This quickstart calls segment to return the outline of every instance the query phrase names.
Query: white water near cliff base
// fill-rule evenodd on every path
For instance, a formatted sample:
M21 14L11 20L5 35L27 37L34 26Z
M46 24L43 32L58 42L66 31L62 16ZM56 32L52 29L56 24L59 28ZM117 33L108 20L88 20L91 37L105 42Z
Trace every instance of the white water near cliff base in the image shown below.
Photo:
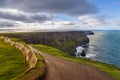
M91 59L107 63L116 65L116 66L120 67L120 31L95 31L95 33L94 31L95 35L92 35L88 36L90 40L88 51L86 57Z
M79 47L76 47L76 51L77 50L75 54L77 58L78 57L83 57L81 55L83 51L84 50L86 49L81 46L77 46Z

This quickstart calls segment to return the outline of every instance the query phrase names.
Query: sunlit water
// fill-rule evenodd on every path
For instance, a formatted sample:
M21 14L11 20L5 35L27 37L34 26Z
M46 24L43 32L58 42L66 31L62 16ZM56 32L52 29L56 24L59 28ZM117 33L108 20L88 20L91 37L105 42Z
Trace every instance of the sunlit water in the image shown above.
M90 40L88 51L88 52L86 56L86 57L91 59L103 62L113 64L119 67L120 67L120 31L96 31L94 32L95 34L96 35L88 36Z
M96 34L94 35L92 35L88 36L90 40L89 47L87 53L86 58L88 58L99 61L107 63L113 64L119 67L120 67L120 31L92 31ZM84 48L80 46L78 47L77 47L76 57L79 57L80 55L81 54L77 54L77 53L81 53L81 50L84 50ZM16 33L16 30L11 30L13 29L9 30L5 30L7 29L3 30L3 28L1 31L0 29L0 33L7 32L11 32L15 31Z

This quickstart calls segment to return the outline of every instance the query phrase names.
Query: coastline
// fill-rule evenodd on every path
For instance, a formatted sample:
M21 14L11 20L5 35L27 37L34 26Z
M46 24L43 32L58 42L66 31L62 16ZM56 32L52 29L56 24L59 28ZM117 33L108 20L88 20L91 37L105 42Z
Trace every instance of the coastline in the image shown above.
M120 68L119 68L114 65L103 63L98 61L94 61L89 59L83 58L77 58L73 56L71 56L67 54L61 50L55 47L52 47L50 44L49 46L44 44L44 46L39 43L33 43L31 42L31 44L38 45L42 46L39 48L42 49L44 51L50 51L50 53L49 52L45 52L47 53L51 54L60 58L61 58L72 61L78 62L84 64L90 65L99 69L112 76L118 80L120 80L120 75L119 77L120 72ZM18 38L23 41L28 41L30 45L30 41L37 42L36 41L37 39L37 41L42 39L38 39L38 36L42 35L46 35L42 33L14 33L14 34L13 33L9 34L3 34L10 37ZM77 45L79 42L83 42L83 44L87 43L85 44L89 43L89 39L88 39L87 35L82 36L82 38L79 34L75 37L78 38L77 41L78 43L76 43ZM69 46L71 46L71 42L68 41L64 43L67 43L61 46L59 46L59 48L68 49L68 50L70 49L75 49L76 47L75 45L74 48L72 47ZM57 37L63 37L61 36L55 36L55 37L59 38ZM41 40L45 41L44 37L42 37L43 39ZM70 47L71 48L67 48L66 45L69 47ZM61 38L59 39L63 39L65 38ZM52 39L54 40L53 36ZM68 38L64 40L66 40L69 38L67 37ZM75 35L74 33L73 37ZM73 46L73 42L72 45Z
M96 32L94 31L95 34L92 36L88 36L90 40L89 44L89 48L87 57L90 59L106 63L116 65L118 67L120 67L119 60L120 62L120 58L118 57L120 57L119 52L120 52L119 47L119 42L120 38L119 34L120 36L120 31L118 32L112 31L114 32L106 31L98 31Z

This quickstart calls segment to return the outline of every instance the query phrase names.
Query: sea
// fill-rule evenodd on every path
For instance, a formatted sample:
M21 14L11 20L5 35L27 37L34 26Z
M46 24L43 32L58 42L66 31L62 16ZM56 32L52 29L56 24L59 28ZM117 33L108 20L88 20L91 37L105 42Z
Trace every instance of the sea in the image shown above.
M87 58L98 61L111 64L116 65L118 67L120 67L120 31L92 31L96 34L92 35L90 35L88 36L90 40L89 45L87 52L86 57Z

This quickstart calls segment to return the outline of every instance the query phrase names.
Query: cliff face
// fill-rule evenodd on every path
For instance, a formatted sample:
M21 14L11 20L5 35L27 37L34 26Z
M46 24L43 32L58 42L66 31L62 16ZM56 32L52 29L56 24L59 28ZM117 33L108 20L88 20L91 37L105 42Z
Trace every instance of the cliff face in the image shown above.
M18 33L4 34L2 35L9 37L19 38L24 41L28 44L43 44L57 48L63 51L64 52L69 53L69 54L74 56L76 51L76 47L82 45L88 44L89 42L89 38L85 35L93 34L92 32L88 31L71 31L69 32L44 32L28 33Z

